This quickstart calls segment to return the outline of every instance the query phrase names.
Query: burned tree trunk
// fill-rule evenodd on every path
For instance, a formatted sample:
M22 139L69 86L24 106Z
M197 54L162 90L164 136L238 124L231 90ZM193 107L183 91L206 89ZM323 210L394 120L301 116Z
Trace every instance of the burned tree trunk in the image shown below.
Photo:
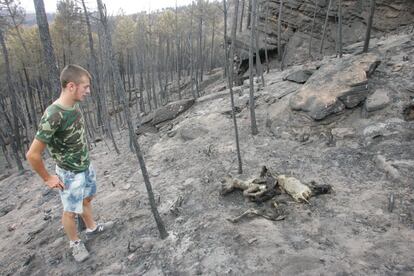
M235 134L237 154L238 160L238 173L242 175L242 163L240 151L239 139L237 122L236 118L235 109L233 89L234 64L234 51L236 38L237 24L237 16L233 16L233 22L231 34L231 41L232 39L230 50L230 65L228 77L228 83L230 92L232 112L232 116L235 130ZM239 0L236 0L234 10L235 8L235 13L233 14L237 15L238 14L238 10Z
M136 156L139 162L140 167L148 195L151 209L153 215L161 238L165 239L168 235L163 222L158 212L155 201L153 192L148 173L142 153L134 132L128 103L126 101L126 93L121 84L121 79L118 67L113 54L111 38L109 33L106 15L103 11L103 5L101 0L97 0L99 15L100 13L100 19L104 29L104 36L108 50L108 57L113 69L114 74L114 78L117 88L116 90L120 98L123 109L128 126L129 133L130 139L134 147Z
M18 119L17 114L17 100L14 87L13 86L10 66L8 52L5 42L2 29L0 27L0 43L2 50L5 65L6 69L7 83L7 87L9 92L9 96L11 100L11 107L13 114L13 123L12 127L13 137L12 141L10 141L17 166L19 171L22 173L24 170L19 154L19 149L21 149L21 140L20 136Z
M342 58L342 51L343 53L342 46L342 0L338 0L338 52L339 58Z
M120 153L115 141L112 130L111 123L110 119L108 115L106 99L104 91L98 70L98 66L97 62L98 58L95 50L89 18L89 15L85 4L85 0L82 0L82 3L84 11L85 19L87 27L89 47L91 56L91 72L93 77L92 80L93 86L97 91L97 93L93 93L97 96L98 115L97 113L98 121L98 125L102 125L103 129L103 132L107 134L110 138L117 154Z
M225 53L224 72L224 76L227 77L228 77L228 72L227 70L229 69L228 65L229 55L227 47L227 42L226 44L227 38L227 5L226 0L223 0L223 6L224 24L224 49Z
M332 0L329 0L328 8L327 11L324 25L323 30L321 42L320 47L320 54L322 54L323 50L324 41L326 33L326 31L329 15L330 10L332 2Z
M314 30L316 16L318 4L318 0L315 0L314 14L313 15L312 24L310 33L309 46L309 58L312 58L311 51L312 53L312 42Z
M254 43L255 33L254 35L255 29L255 22L256 4L256 0L252 0L252 6L251 21L250 47L249 45L249 83L250 93L249 104L250 108L251 126L251 130L253 135L256 135L258 132L256 121L255 113L254 94L253 68Z
M282 61L282 55L281 38L281 22L283 6L283 0L280 0L279 14L278 17L278 35L277 33L278 39L277 44L278 58L279 62Z
M47 78L50 81L48 82L50 93L51 98L58 98L60 93L60 87L59 74L55 57L51 38L49 30L49 25L48 23L43 0L34 0L34 4L36 12L36 16L38 27L40 39L42 45L44 58L48 73Z
M375 0L371 0L370 4L370 14L368 20L366 33L364 45L363 52L367 53L368 51L370 39L372 26L375 9Z

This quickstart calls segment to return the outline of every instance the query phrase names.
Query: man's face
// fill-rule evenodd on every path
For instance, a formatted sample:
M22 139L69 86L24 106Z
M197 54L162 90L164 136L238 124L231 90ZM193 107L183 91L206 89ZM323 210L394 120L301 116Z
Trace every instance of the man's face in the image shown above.
M84 76L81 78L81 82L78 84L74 84L73 97L74 101L79 102L84 100L86 96L90 94L90 81L88 77Z

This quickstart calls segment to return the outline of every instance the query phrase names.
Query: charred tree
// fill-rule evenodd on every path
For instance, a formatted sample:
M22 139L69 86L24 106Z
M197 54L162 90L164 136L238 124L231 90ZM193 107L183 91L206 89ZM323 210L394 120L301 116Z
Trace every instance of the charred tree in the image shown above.
M107 105L106 98L100 75L101 75L98 71L98 58L95 50L89 16L85 3L85 0L82 0L82 4L84 11L85 20L87 27L88 38L90 54L92 55L90 60L92 77L92 84L96 92L95 94L97 98L97 115L98 125L102 126L103 132L107 134L111 140L115 150L117 154L121 154L116 144L113 134L111 125L111 121L108 115Z
M252 13L250 14L251 18L250 23L251 21L251 27L249 51L249 85L250 91L249 96L250 94L249 101L250 110L251 124L251 130L253 135L259 134L258 133L258 131L256 121L255 113L254 92L253 67L254 67L253 60L254 50L255 28L255 22L256 4L256 0L252 0L251 5L252 3Z
M320 49L320 54L322 54L323 50L325 35L326 35L326 31L328 22L329 14L332 2L332 0L329 0L328 8L327 11L325 19L325 23L324 23L322 36L321 40Z
M234 13L236 16L233 16L233 21L231 33L231 37L230 58L230 65L228 77L228 82L230 93L231 101L232 115L235 132L236 146L238 162L238 174L242 174L243 170L242 169L242 163L240 150L239 139L238 129L236 117L233 88L234 65L234 51L236 38L237 26L237 17L238 12L239 0L235 0L235 8L234 6L235 11Z
M364 45L363 50L363 52L367 53L368 51L371 34L371 32L373 20L375 9L375 0L371 0L370 3L370 12L368 20L366 33Z
M7 87L9 92L9 96L11 100L11 106L13 118L13 122L12 127L13 136L10 142L11 144L16 163L17 166L20 173L22 173L24 170L19 154L19 150L21 149L21 141L19 129L19 124L17 115L18 111L17 104L16 92L13 85L8 52L5 42L3 31L0 27L0 43L2 50L2 52L6 69L7 83Z
M338 52L339 58L342 58L343 51L342 48L342 0L338 0Z
M278 59L280 63L282 60L282 55L281 38L281 28L282 16L283 4L283 0L280 0L279 14L278 17L278 28L277 32L279 33L277 35L278 37L277 43Z
M50 98L54 99L59 97L60 91L60 87L59 74L51 38L49 30L49 26L46 14L43 0L33 0L34 2L35 10L40 39L42 45L44 58L47 70L48 87L50 91Z
M149 176L142 153L134 132L128 103L126 101L126 93L121 84L121 79L118 67L113 54L111 38L110 37L106 15L103 11L103 5L101 0L97 0L98 9L100 16L101 23L104 29L104 38L106 42L108 49L108 57L114 73L114 78L117 92L121 101L122 106L126 121L128 125L130 140L132 142L135 153L138 160L148 195L151 209L153 215L160 235L161 239L165 239L168 235L163 222L158 212L156 205L154 196L149 178Z

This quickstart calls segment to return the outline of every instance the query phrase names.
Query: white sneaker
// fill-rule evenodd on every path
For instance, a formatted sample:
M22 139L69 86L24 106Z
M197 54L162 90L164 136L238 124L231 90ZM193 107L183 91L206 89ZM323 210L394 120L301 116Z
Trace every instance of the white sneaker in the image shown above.
M98 223L96 229L92 231L87 231L85 232L87 239L90 239L101 233L106 231L113 227L114 223L113 221L107 221L109 222L102 223Z

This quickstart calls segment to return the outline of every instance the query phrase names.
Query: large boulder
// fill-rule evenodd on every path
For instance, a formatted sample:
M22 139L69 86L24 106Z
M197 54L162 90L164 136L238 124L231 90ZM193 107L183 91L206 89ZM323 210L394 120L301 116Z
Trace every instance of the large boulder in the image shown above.
M188 109L194 104L195 100L193 99L186 99L182 100L170 103L160 108L155 111L154 116L151 122L154 126L165 121L174 119L175 118L181 113L187 110Z
M368 78L376 68L380 62L378 56L371 54L363 54L365 55L350 56L335 60L324 65L310 77L306 83L290 100L290 105L293 110L306 112L309 116L316 120L321 120L329 115L343 111L346 108L351 108L356 106L361 102L365 100L369 92L368 87Z
M153 133L158 131L157 125L164 122L171 120L177 117L178 115L187 110L194 104L195 100L193 99L185 99L179 101L173 102L159 108L153 112L141 118L141 123L135 131L136 134L138 135L149 132Z
M378 89L372 94L368 96L366 100L365 107L368 112L379 110L384 108L390 103L390 99L388 95L388 91L384 89Z
M311 77L315 70L300 70L292 73L285 77L283 80L286 80L298 83L303 84Z

